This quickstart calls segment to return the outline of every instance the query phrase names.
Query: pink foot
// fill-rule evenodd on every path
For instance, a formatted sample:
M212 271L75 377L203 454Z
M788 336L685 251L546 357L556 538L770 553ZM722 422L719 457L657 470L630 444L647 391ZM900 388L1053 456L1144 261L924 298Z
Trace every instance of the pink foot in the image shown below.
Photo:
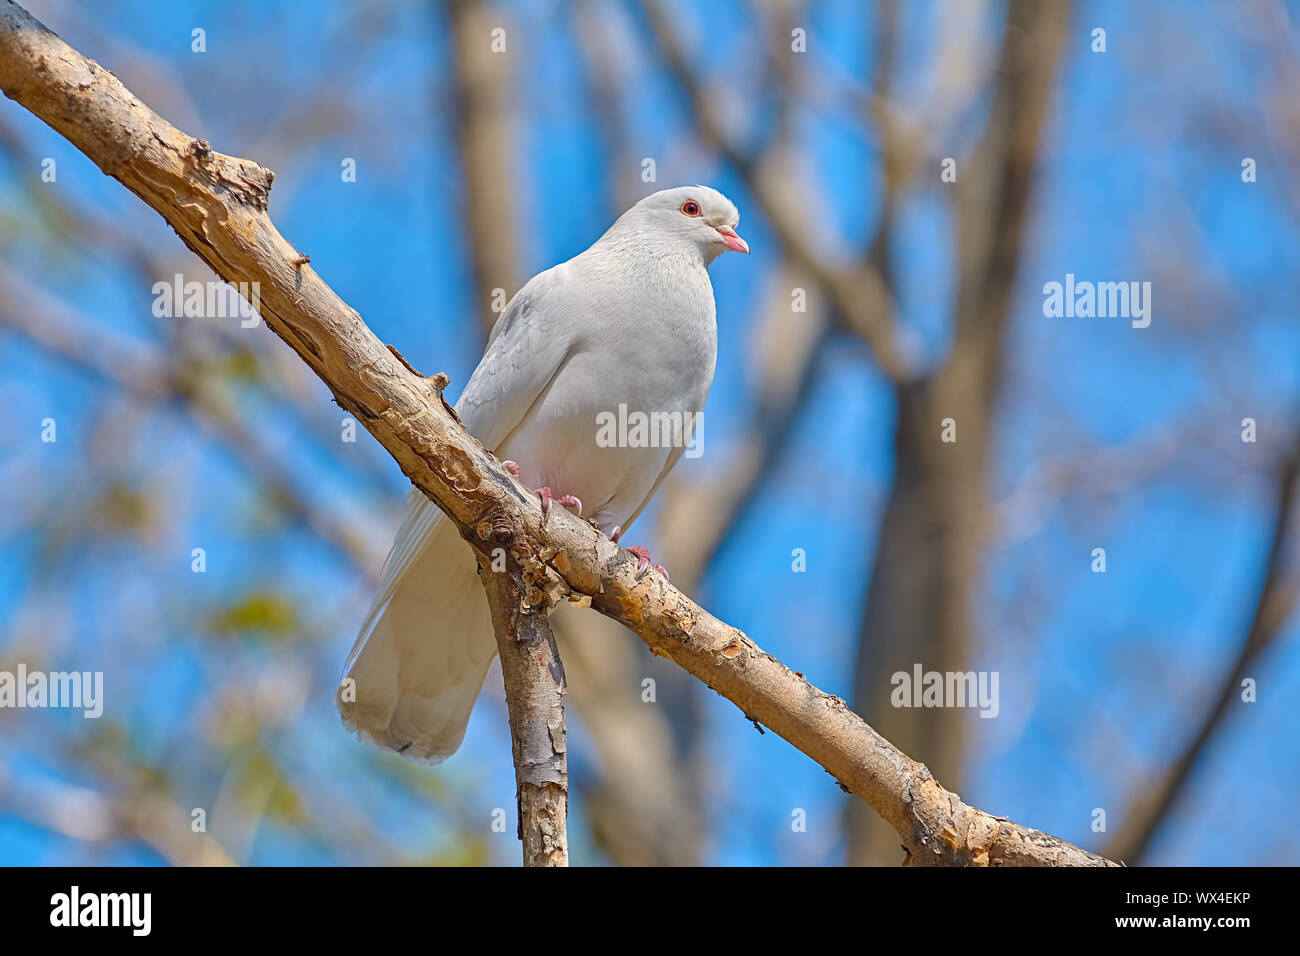
M544 524L551 510L552 502L556 502L567 509L576 510L576 515L581 516L583 508L581 500L576 496L572 495L554 496L549 486L543 486L533 490L539 496L544 517ZM512 460L504 460L501 465L514 477L518 478L520 474L520 466Z
M543 524L548 519L553 501L566 508L576 511L577 516L581 516L582 510L582 501L574 495L566 495L558 497L554 496L549 486L543 486L534 490L539 496L544 517Z
M644 546L633 546L626 549L632 554L636 556L639 560L639 565L636 574L636 580L640 581L648 571L652 567L662 575L666 581L669 580L669 575L665 568L660 565L652 565L648 551Z

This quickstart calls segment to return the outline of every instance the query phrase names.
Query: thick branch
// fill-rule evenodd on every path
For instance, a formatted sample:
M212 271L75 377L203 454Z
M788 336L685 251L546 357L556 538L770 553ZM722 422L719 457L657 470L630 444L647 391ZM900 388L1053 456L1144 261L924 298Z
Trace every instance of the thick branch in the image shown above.
M549 605L545 592L536 585L548 583L543 579L532 583L513 561L503 568L504 546L495 560L479 553L479 572L488 600L500 657L506 693L517 786L518 832L523 845L523 859L525 867L556 867L568 865L566 824L568 788L564 707L565 675L548 619ZM507 525L501 525L493 536L500 545L508 544L511 532Z
M179 131L130 94L110 73L70 48L10 0L0 0L0 89L41 118L161 214L194 252L229 282L258 282L262 316L390 453L408 477L452 519L480 555L505 538L522 580L568 588L638 634L653 650L670 658L821 764L846 788L872 805L897 831L915 864L1104 865L1109 862L1058 839L970 808L931 777L926 768L891 746L837 698L822 692L763 651L743 633L712 616L656 574L636 580L637 560L585 522L556 508L545 526L539 505L462 426L440 395L446 376L425 379L376 338L278 233L266 214L271 174L250 161L222 155Z

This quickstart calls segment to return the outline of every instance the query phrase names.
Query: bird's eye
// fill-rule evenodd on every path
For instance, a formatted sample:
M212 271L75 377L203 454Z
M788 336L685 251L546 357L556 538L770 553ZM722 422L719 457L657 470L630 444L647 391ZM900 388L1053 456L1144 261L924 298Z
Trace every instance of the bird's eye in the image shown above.
M693 200L686 200L680 208L680 212L689 217L698 217L702 214L699 204Z

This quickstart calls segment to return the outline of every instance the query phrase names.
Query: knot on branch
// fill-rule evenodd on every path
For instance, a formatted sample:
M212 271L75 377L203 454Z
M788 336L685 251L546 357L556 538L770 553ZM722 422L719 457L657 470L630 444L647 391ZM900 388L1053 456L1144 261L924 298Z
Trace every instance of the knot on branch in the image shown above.
M450 378L446 373L438 372L430 376L423 376L402 354L393 344L386 344L388 349L408 371L425 382L433 391L440 401L444 409L458 424L463 425L453 406L448 403L443 393L450 383Z
M482 543L490 547L511 548L516 538L516 533L510 517L503 510L497 509L491 512L474 526L474 532ZM476 544L471 540L472 545Z
M528 555L520 562L522 578L530 587L525 600L532 606L549 610L571 594L571 589L563 577L563 571L569 567L567 552L553 547L546 547L537 556Z
M266 212L269 202L269 193L275 176L274 172L250 160L230 156L214 151L206 140L190 139L184 156L191 166L205 178L213 191L219 195L225 194L238 203L249 206L259 212Z
M478 551L481 572L516 575L519 583L519 610L525 614L549 610L569 595L571 590L561 572L570 566L567 554L562 549L547 547L535 554L518 537L512 523L512 517L501 510L495 510L462 535Z
M413 375L423 379L439 396L451 382L449 376L443 372L438 372L431 376L423 376L404 356L393 344L385 345L395 358Z

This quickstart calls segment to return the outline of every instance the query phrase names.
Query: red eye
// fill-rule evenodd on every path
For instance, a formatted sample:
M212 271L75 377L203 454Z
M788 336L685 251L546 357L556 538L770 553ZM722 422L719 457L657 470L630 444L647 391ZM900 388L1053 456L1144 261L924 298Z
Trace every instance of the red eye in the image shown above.
M689 217L698 217L702 214L699 204L693 200L686 200L680 208L680 212Z

